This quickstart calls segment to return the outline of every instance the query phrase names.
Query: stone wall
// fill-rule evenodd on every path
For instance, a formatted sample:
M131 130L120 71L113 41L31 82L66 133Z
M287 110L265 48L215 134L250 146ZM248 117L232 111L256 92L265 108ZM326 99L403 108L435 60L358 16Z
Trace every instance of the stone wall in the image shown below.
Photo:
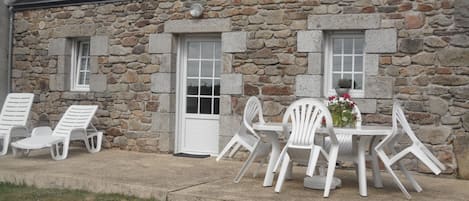
M8 91L7 86L8 61L7 57L8 53L9 23L9 13L8 9L3 2L0 2L0 27L2 27L0 30L0 63L3 65L0 65L0 108L3 104L5 98Z
M284 111L291 102L302 97L325 97L321 91L323 82L321 42L323 31L352 29L369 30L366 34L370 54L370 63L375 63L377 68L370 70L367 96L358 100L366 113L364 117L365 124L390 124L392 102L397 99L403 102L406 114L418 136L448 167L447 173L455 173L458 167L469 167L468 135L469 131L469 56L469 21L467 0L425 0L421 1L395 0L227 0L202 1L205 9L202 19L230 19L232 32L246 33L246 44L234 44L226 49L223 60L222 90L230 91L222 94L221 101L229 107L221 110L222 131L232 130L236 126L248 97L253 95L262 98L266 119L270 121L280 121ZM15 18L15 36L14 91L35 92L39 99L33 108L34 122L54 124L68 105L76 103L92 103L100 106L95 122L98 128L105 130L107 147L117 147L122 149L148 152L171 151L167 143L172 143L160 127L171 127L159 121L164 117L165 123L174 125L170 117L173 111L161 111L159 107L174 102L174 90L157 85L168 75L177 69L166 69L173 56L171 51L161 52L157 45L153 48L148 42L163 37L168 31L170 39L178 34L174 27L182 20L191 18L188 11L190 1L158 1L154 0L107 4L93 4L16 12ZM66 84L66 56L55 50L67 44L59 39L77 36L89 36L106 45L107 51L93 56L92 71L94 78L91 84L92 92L82 93L68 91ZM361 16L366 20L340 26L327 27L327 20L332 18L343 19L346 15ZM407 159L407 165L413 169L423 172L429 171L415 160ZM242 82L242 90L233 92L224 81ZM232 134L228 132L222 132L221 147ZM463 168L459 168L459 174L465 177L469 175ZM390 35L383 39L380 34Z

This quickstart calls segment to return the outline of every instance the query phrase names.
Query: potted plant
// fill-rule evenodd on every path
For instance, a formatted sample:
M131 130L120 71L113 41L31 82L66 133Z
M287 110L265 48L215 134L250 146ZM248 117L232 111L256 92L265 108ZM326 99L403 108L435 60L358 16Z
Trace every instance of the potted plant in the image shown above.
M333 96L329 97L327 104L332 117L334 127L354 127L357 117L356 119L356 114L353 113L353 109L355 106L355 102L351 100L351 96L347 93L345 93L341 96Z
M343 94L348 93L352 86L352 81L351 79L347 79L343 78L338 81L337 86L335 89L336 92L339 97L343 96Z

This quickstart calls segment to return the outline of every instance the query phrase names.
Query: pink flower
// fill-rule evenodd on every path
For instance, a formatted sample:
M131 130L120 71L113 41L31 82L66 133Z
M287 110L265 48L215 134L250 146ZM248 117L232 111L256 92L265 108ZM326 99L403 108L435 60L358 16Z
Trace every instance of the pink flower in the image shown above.
M337 97L335 96L330 96L329 99L329 101L331 101L335 99Z
M351 96L347 93L345 93L341 96L345 99L351 99Z

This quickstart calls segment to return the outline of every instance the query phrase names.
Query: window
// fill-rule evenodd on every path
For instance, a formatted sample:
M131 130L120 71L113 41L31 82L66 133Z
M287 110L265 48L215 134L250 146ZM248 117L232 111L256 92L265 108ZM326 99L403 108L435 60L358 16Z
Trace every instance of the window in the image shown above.
M364 84L365 86L364 73L364 34L359 32L353 33L332 33L327 36L325 53L326 52L325 66L326 78L326 95L335 95L335 89L340 79L347 79L351 80L352 85L350 93L353 97L364 97Z
M89 87L90 65L90 43L89 39L75 39L72 44L71 67L71 91L89 91Z

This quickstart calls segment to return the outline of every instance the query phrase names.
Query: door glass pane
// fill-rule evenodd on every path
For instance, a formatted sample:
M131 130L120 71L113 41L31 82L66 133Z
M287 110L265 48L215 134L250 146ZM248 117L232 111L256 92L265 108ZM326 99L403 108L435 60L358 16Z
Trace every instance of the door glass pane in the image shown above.
M214 93L213 95L215 96L219 96L220 94L220 80L216 79L214 81Z
M220 61L216 61L215 64L215 73L214 77L220 77L221 66L221 62Z
M200 85L200 95L212 95L212 79L201 79L200 82L201 82Z
M200 98L200 113L203 114L211 114L212 112L211 107L212 109L212 99L210 98Z
M344 62L343 71L346 72L351 72L353 70L352 61L352 56L344 56Z
M198 42L189 42L188 49L188 58L191 59L199 59L200 57L199 53L200 51L200 47Z
M197 102L197 98L195 97L187 97L186 108L186 113L197 113L198 106Z
M201 77L213 77L213 66L214 62L212 61L201 61Z
M361 38L357 39L355 39L355 54L363 54L363 52L364 40Z
M202 57L200 58L205 59L213 59L214 57L214 43L208 42L202 42L201 44L202 46L202 50L201 48Z
M347 38L345 39L344 40L344 54L352 54L353 52L353 39L351 38Z
M213 110L213 114L219 114L219 98L214 98L214 101L213 108L214 106Z
M190 77L198 77L199 75L199 61L187 61L187 76Z
M77 84L81 85L84 85L85 84L86 76L86 72L80 72L79 75L79 83Z
M361 56L355 56L354 65L355 65L354 68L354 72L362 72L363 70L363 57Z
M339 80L340 78L341 80L341 74L339 73L334 73L332 77L332 87L335 88L339 86L337 85Z
M198 95L198 79L187 79L187 94L190 95Z
M333 54L341 54L342 52L341 53L342 49L342 39L334 39L333 42Z
M215 59L221 59L221 44L220 42L216 42L215 45Z
M356 89L363 89L363 74L361 73L358 73L354 74L354 80L353 84L354 84L353 88Z
M82 46L82 56L89 56L89 44L87 43L83 43Z
M89 83L89 71L86 71L85 76L85 85L88 85Z
M333 59L333 71L339 71L343 70L341 68L342 65L341 56L334 56Z
M87 70L88 68L87 69L88 59L87 58L83 58L82 56L81 60L80 65L81 63L80 70Z

